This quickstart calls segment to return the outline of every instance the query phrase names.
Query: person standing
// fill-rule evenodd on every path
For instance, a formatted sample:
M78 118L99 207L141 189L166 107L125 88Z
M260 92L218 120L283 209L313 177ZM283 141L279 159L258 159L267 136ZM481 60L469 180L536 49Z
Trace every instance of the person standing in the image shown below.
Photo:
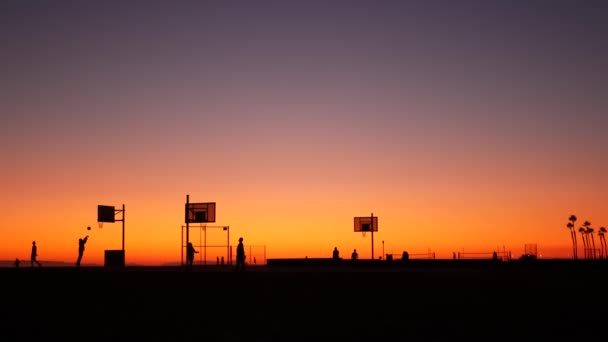
M239 244L237 245L236 264L236 271L240 271L244 270L245 262L245 252L243 243L243 239L241 236L239 239Z
M192 243L190 242L188 242L187 247L187 268L190 269L192 268L194 259L194 254L199 252L195 250Z
M357 260L358 258L358 254L355 248L354 251L353 251L351 256L352 260Z
M34 241L32 242L31 255L31 266L33 267L35 262L40 268L41 264L37 259L37 249L36 242Z
M332 253L332 257L334 260L338 260L340 259L339 252L337 248L338 247L334 247L334 249Z
M88 236L89 238L88 234L85 238L80 238L79 241L78 257L76 262L76 266L79 267L81 263L81 259L82 259L85 248L85 245L88 240Z

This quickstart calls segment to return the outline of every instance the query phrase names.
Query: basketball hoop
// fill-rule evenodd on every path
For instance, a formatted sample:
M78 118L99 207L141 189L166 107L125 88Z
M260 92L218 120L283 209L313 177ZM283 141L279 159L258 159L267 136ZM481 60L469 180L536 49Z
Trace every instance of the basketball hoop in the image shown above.
M103 222L98 222L99 229L102 229L103 227Z

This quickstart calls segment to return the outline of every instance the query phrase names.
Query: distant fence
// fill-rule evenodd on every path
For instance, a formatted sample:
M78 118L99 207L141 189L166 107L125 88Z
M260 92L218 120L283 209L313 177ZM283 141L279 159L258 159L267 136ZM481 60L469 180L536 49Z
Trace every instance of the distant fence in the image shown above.
M457 259L492 259L494 256L494 252L457 252ZM512 257L511 251L503 251L501 252L496 252L497 258L506 261L511 261Z
M236 263L234 250L235 246L230 245L230 226L199 224L190 224L189 226L181 225L181 264L185 264L185 255L187 239L190 241L197 252L193 261L194 265L231 265ZM249 265L266 265L266 245L244 245L246 257L245 263Z
M401 255L393 254L386 254L386 260L402 260L404 259L404 255L407 253L408 257L408 259L435 259L435 252L419 253L410 253L404 251Z
M233 245L228 247L229 251L227 259L224 257L226 248L226 246L200 246L194 245L195 248L203 250L205 253L197 253L194 260L194 265L231 265L236 263L236 253L232 251L236 248ZM266 254L266 245L244 245L246 258L245 263L248 265L266 265L267 261Z
M435 259L435 252L430 252L426 253L410 253L409 255L409 259Z
M246 258L245 263L248 265L266 265L267 261L266 252L266 245L245 245L245 250ZM232 245L231 247L231 255L232 253Z

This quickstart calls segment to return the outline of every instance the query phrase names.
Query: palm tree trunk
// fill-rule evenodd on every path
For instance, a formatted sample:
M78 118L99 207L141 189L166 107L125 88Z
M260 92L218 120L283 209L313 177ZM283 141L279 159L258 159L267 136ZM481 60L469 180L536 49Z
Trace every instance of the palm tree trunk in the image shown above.
M575 248L574 255L574 259L578 259L578 248L577 243L578 243L577 239L576 232L573 227L572 232L573 230L574 246L574 250Z
M572 255L573 260L576 260L576 240L575 235L576 235L572 228L570 230L572 242L573 246L572 245L573 251L573 257Z
M588 254L587 250L588 250L586 241L585 237L585 233L581 232L581 237L584 249L584 259L587 259Z
M592 247L592 259L596 259L596 252L594 238L593 234L589 234L591 235Z

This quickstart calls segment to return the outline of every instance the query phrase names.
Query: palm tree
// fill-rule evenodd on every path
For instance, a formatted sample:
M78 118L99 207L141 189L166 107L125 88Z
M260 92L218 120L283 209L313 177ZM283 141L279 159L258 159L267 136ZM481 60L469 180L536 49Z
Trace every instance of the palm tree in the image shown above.
M604 259L604 251L603 236L604 236L603 232L599 231L598 232L598 237L600 241L600 254L599 258L602 259Z
M592 250L591 249L591 244L589 243L589 239L587 235L591 235L593 239L592 233L593 231L594 230L590 227L591 225L592 224L588 221L584 221L583 226L585 230L586 239L587 243L587 251L588 249L587 256L589 258L593 258Z
M573 259L576 259L576 242L575 236L576 238L576 233L574 230L574 226L572 222L568 222L567 225L567 227L570 231L573 247Z
M572 225L570 228L573 240L574 250L573 255L574 259L577 259L578 257L577 246L577 238L575 228L575 223L577 219L577 217L573 214L568 219Z
M592 246L591 251L591 257L592 259L596 259L596 252L593 232L594 234L594 229L590 227L588 227L587 230L587 232L591 237Z
M600 241L602 248L602 258L606 258L608 253L608 246L606 246L606 244L605 235L607 231L605 227L600 227L599 229L598 236L600 236Z
M582 240L584 247L584 255L586 260L588 255L587 250L588 250L587 246L587 242L585 238L586 230L585 228L581 227L580 226L578 231L581 235Z

